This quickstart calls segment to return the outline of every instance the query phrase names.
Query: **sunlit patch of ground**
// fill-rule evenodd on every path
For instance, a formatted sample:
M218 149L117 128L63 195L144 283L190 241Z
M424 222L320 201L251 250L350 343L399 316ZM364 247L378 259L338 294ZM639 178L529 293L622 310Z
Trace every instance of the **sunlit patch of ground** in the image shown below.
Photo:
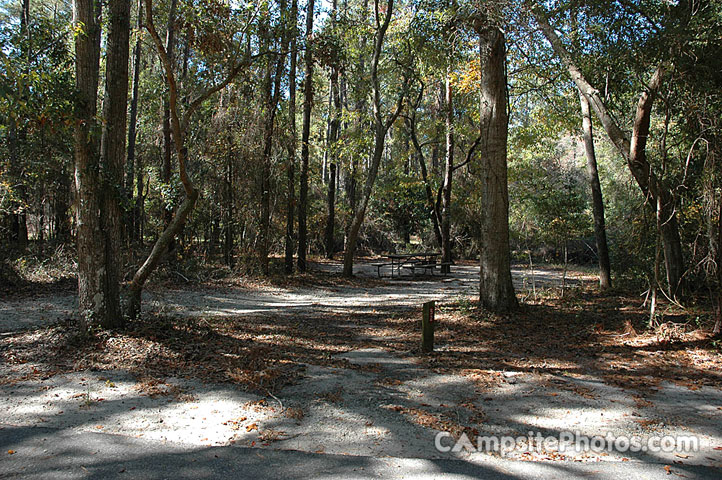
M526 435L531 429L550 435L577 429L591 436L610 431L618 435L693 434L704 440L704 450L686 457L641 455L641 460L719 465L720 459L722 406L722 359L718 345L695 323L684 324L687 313L669 309L662 328L646 330L647 313L637 297L598 294L581 280L563 295L548 289L512 315L496 316L480 311L467 290L476 283L471 267L459 267L459 278L380 280L371 277L338 284L331 273L310 274L298 286L205 284L186 291L178 287L160 293L173 302L118 331L97 330L81 337L71 322L4 335L0 340L0 423L49 424L63 428L92 429L200 444L235 444L366 455L389 455L431 458L441 456L432 443L436 430L443 429L455 435ZM431 297L441 300L437 309L436 351L432 354L420 353L420 303ZM516 453L513 458L532 460L595 460L637 458L626 454L564 453L544 449L532 454ZM280 294L293 305L244 314L232 312L243 298L255 296L263 302ZM219 315L222 302L234 304ZM194 309L187 302L206 300Z

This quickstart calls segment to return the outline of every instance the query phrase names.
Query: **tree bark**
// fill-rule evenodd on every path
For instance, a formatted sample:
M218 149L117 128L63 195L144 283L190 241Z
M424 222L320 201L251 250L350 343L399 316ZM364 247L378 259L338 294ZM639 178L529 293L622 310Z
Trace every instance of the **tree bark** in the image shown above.
M507 156L508 115L507 108L505 65L506 52L504 35L499 28L488 27L479 31L481 83L480 127L481 173L482 206L481 219L480 267L480 302L483 307L495 312L506 312L518 307L511 276L508 214Z
M287 184L288 191L286 219L285 258L285 271L288 275L293 272L294 236L295 201L295 176L296 154L296 79L297 57L297 40L298 32L297 23L298 11L297 0L292 0L291 13L292 26L290 30L290 56L289 79L289 117L290 127L288 147Z
M451 224L451 204L452 182L454 167L454 128L453 119L454 113L452 89L450 77L450 67L447 67L447 72L445 82L445 113L446 135L446 151L444 177L442 188L441 234L442 262L441 272L445 274L451 272L448 264L452 261L450 232Z
M100 6L97 0L74 0L74 25L80 32L74 36L75 45L76 91L74 110L76 124L74 133L75 155L75 174L78 265L78 287L81 328L85 329L89 325L105 318L106 308L106 299L104 295L105 278L107 273L104 263L105 257L101 232L102 202L100 187L99 156L99 129L97 123L97 108L96 104L99 80L100 36Z
M668 188L654 174L651 166L646 159L646 145L649 134L651 111L655 95L659 88L664 70L660 66L654 74L646 90L640 95L634 121L629 153L629 167L642 190L654 200L659 199L657 203L662 222L660 226L664 253L666 270L670 296L675 299L682 294L682 280L684 272L684 262L676 214L676 201Z
M305 64L304 85L304 99L301 156L301 162L298 215L298 270L303 273L308 268L306 259L308 247L307 242L308 189L310 128L313 99L313 59L312 48L314 5L314 0L308 0L306 19L306 37L304 59Z
M684 262L676 213L676 201L669 188L662 180L658 178L646 158L644 151L646 144L646 137L638 137L634 153L632 149L632 142L617 124L615 120L607 110L598 91L589 84L549 23L544 12L536 8L534 15L542 32L566 67L570 76L580 91L588 100L613 144L625 159L631 172L642 192L650 201L646 203L654 210L659 195L663 216L665 220L662 226L662 236L667 277L670 295L675 298L682 293L682 278L684 270ZM663 70L660 66L655 72L648 86L648 91L643 92L639 100L635 117L636 128L649 130L649 118L654 97L654 93L660 84Z
M611 270L605 223L604 206L594 146L591 114L588 98L579 93L581 106L583 138L585 149L587 175L591 191L595 234L600 272L599 277L601 291L611 288Z
M104 111L105 122L103 126L101 146L102 204L101 233L104 237L103 242L106 269L104 291L106 308L105 317L100 319L102 326L106 328L120 327L123 323L120 301L120 280L122 224L123 175L126 156L126 130L128 99L128 75L130 20L130 0L115 0L109 4L109 29L107 37L106 72Z

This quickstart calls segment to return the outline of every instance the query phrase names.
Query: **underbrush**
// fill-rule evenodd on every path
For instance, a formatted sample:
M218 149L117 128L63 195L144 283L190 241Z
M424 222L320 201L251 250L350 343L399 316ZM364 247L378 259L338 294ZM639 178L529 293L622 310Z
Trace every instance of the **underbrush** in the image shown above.
M76 254L73 248L65 244L61 244L52 249L40 250L37 245L31 244L26 252L22 254L15 252L5 252L5 259L0 259L0 293L8 294L38 287L45 289L50 287L69 288L74 287L77 269Z

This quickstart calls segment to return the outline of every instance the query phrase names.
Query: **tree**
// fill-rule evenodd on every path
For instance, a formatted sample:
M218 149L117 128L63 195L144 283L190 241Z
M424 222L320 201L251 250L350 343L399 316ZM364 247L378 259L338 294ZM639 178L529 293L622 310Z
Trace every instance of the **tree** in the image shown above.
M313 57L312 46L313 30L314 0L308 0L306 19L306 41L304 57L305 66L304 83L304 97L300 175L298 217L298 270L303 273L307 270L306 258L308 247L308 231L307 227L308 201L309 159L311 116L313 101Z
M433 231L437 244L441 247L443 243L440 225L441 224L440 215L437 203L434 198L433 191L429 177L426 158L423 151L423 146L419 140L417 130L417 113L424 91L423 83L419 90L419 94L415 103L411 108L411 112L407 120L407 127L419 162L419 166L427 202L427 206L432 222Z
M119 208L112 203L119 198L107 192L107 188L119 179L122 183L122 163L125 154L124 147L125 130L110 134L107 126L104 130L101 162L101 151L96 102L98 91L100 55L100 4L93 0L75 0L75 25L78 33L75 37L76 60L75 149L75 171L77 203L78 284L81 320L85 325L99 323L106 327L119 325L122 320L119 295L119 277L117 241L117 227L119 220ZM125 54L125 92L127 101L127 40L129 25L127 15L123 17L126 2L116 2L111 11L111 22L108 42L107 109L117 114L117 109L122 108L122 59ZM125 125L125 109L121 114ZM122 53L124 37L126 52ZM122 137L118 145L118 134Z
M606 232L604 212L604 206L594 146L594 140L592 126L592 121L588 99L581 93L579 93L582 117L582 131L585 150L587 175L592 195L592 201L595 235L600 273L600 289L605 290L611 287L611 267Z
M332 259L335 252L335 241L334 237L335 229L335 212L337 176L337 143L340 135L341 119L341 104L339 84L339 63L338 52L333 52L331 60L330 87L330 92L328 142L327 149L330 163L329 168L329 179L327 191L327 207L328 213L325 234L325 246L327 258ZM337 8L337 0L333 0L332 4L331 19L331 28L335 34Z
M261 182L261 226L260 230L259 255L263 273L267 275L269 271L269 255L271 211L271 194L270 190L271 162L274 128L281 87L281 78L283 74L285 63L285 54L279 52L274 63L269 61L266 67L267 71L264 80L264 101L265 119L263 131L263 144ZM288 44L288 29L285 24L283 16L286 10L286 0L281 0L279 6L282 15L279 32L279 51L285 52ZM268 37L271 32L266 32L263 39L270 44Z
M163 161L161 171L161 179L170 192L172 163L173 145L170 108L168 101L168 96L164 95L162 105L162 122L161 126L162 136ZM166 31L165 49L171 65L175 63L175 47L176 43L175 36L176 28L175 28L177 9L177 0L170 0L169 10ZM166 229L172 220L173 216L172 208L169 207L172 203L172 198L167 198L164 210L164 225ZM174 241L173 237L168 245L168 253L172 253L174 249ZM164 83L168 84L169 80L166 78Z
M288 107L289 129L287 176L287 202L285 248L285 271L288 275L293 272L295 193L296 140L297 142L296 123L296 73L297 61L298 11L297 0L292 0L290 16L292 22L289 28L290 42L289 93Z
M508 119L507 112L505 64L506 52L504 35L501 29L495 26L483 25L479 30L480 65L481 75L481 92L480 96L481 132L479 149L481 156L481 178L482 200L480 254L480 302L485 308L497 312L509 311L517 308L517 301L512 282L510 266L509 226L508 217L507 152Z
M408 78L404 77L403 84L394 109L388 115L382 111L381 98L381 89L378 71L384 43L384 39L390 23L393 12L393 0L389 0L386 7L386 11L382 18L378 0L374 0L374 13L375 27L374 44L371 65L371 79L373 106L374 130L374 148L369 162L369 166L360 203L356 208L350 228L344 258L343 276L348 277L353 276L353 260L359 233L367 208L384 150L384 143L389 129L399 116L408 85Z
M637 136L633 133L631 140L622 130L607 109L598 91L586 79L574 62L572 57L550 25L544 12L539 8L534 8L534 15L542 32L566 67L570 76L581 92L588 100L612 142L627 162L629 169L644 195L650 197L648 204L652 209L658 204L663 218L661 235L664 247L664 256L670 295L674 297L679 296L684 270L684 263L676 211L676 201L669 188L657 175L646 158L645 150L652 104L655 91L660 85L664 69L658 66L647 88L640 97L635 115L634 126Z
M103 202L101 221L101 229L105 270L105 279L104 294L106 306L105 318L101 319L101 324L105 327L118 327L124 322L120 304L121 247L123 211L121 207L124 196L123 187L124 169L126 157L126 136L128 96L128 74L130 19L130 0L117 0L109 3L109 26L106 49L106 73L104 111L103 115L105 119L102 132L100 161Z
M447 66L445 82L445 115L446 137L446 150L444 176L442 187L441 234L442 263L448 264L451 263L451 237L450 233L451 225L451 206L452 182L454 167L454 109L452 88L450 74L450 66ZM448 265L442 265L441 269L442 273L447 273L451 270Z
M146 27L158 52L164 71L168 89L168 104L180 179L185 196L172 219L157 239L150 253L142 265L135 273L128 287L126 313L129 318L136 318L140 312L142 290L149 276L155 269L171 242L183 227L198 198L199 194L187 170L188 158L188 150L186 144L187 133L191 117L211 96L225 88L237 76L248 67L255 58L268 53L264 51L252 56L247 50L242 58L231 65L220 81L204 89L190 101L181 116L179 108L179 94L174 65L155 27L153 19L153 0L145 0Z
M136 166L136 151L138 106L141 66L142 41L138 36L133 53L133 72L132 95L128 128L128 137L125 187L128 209L125 225L127 238L131 240L140 240L140 206L138 201L131 207L133 200L133 191L137 173L140 179L137 183L138 195L137 199L141 197L142 183L142 174L140 165ZM143 11L142 0L137 1L137 30L139 35L142 27Z

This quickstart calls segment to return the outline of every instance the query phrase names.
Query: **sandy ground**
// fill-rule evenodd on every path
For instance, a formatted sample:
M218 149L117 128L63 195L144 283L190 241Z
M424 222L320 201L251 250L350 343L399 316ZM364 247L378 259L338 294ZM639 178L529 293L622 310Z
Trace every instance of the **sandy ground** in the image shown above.
M479 267L475 266L454 266L453 274L446 277L417 276L411 279L408 275L391 278L386 277L386 282L371 289L344 286L327 288L265 288L261 291L248 289L228 288L214 290L189 288L179 289L161 289L147 288L143 295L143 308L150 313L169 313L191 316L231 316L269 312L287 314L299 313L305 315L317 312L358 312L369 311L379 308L400 308L416 306L426 301L452 299L460 296L475 295L478 290ZM77 297L71 293L60 294L54 293L16 299L10 298L0 298L0 333L51 324L77 315ZM541 288L559 285L561 273L545 269L537 269L534 273L535 287ZM517 268L512 270L516 290L525 291L531 288L531 275L527 269ZM358 264L355 269L356 276L377 278L377 269L369 264ZM341 265L333 263L312 264L310 268L331 273L340 271ZM575 272L570 272L568 284L573 285L583 281L590 281L591 277Z
M459 457L472 460L480 454L467 451L440 453L434 446L436 431L461 426L480 435L526 436L530 432L557 437L561 432L576 431L585 436L602 435L652 437L693 435L701 446L697 452L593 452L589 450L559 452L559 448L541 448L529 454L518 450L508 454L510 458L551 460L677 462L700 465L722 466L722 391L711 387L691 389L666 382L645 396L603 383L601 379L582 374L567 376L515 371L494 371L500 380L491 388L482 388L464 376L437 374L416 364L413 359L402 358L380 348L359 348L338 356L348 361L349 369L308 365L296 383L271 396L263 397L234 388L174 378L149 385L121 371L90 371L56 375L0 385L0 424L51 427L77 431L99 431L156 440L198 445L237 445L341 454L419 458ZM193 316L237 316L268 313L311 316L316 312L362 312L372 310L409 308L425 301L451 299L475 293L478 267L457 267L451 277L428 280L392 279L372 289L349 287L275 289L258 292L237 289L152 291L145 299L150 310ZM55 295L0 302L0 329L10 331L55 321L73 314L74 298ZM554 284L560 277L553 271L536 272L537 287ZM518 289L529 283L525 271L514 271ZM358 274L376 276L373 267L366 266ZM338 265L321 264L315 268L334 270ZM20 367L0 364L0 372ZM589 281L581 276L573 281Z

